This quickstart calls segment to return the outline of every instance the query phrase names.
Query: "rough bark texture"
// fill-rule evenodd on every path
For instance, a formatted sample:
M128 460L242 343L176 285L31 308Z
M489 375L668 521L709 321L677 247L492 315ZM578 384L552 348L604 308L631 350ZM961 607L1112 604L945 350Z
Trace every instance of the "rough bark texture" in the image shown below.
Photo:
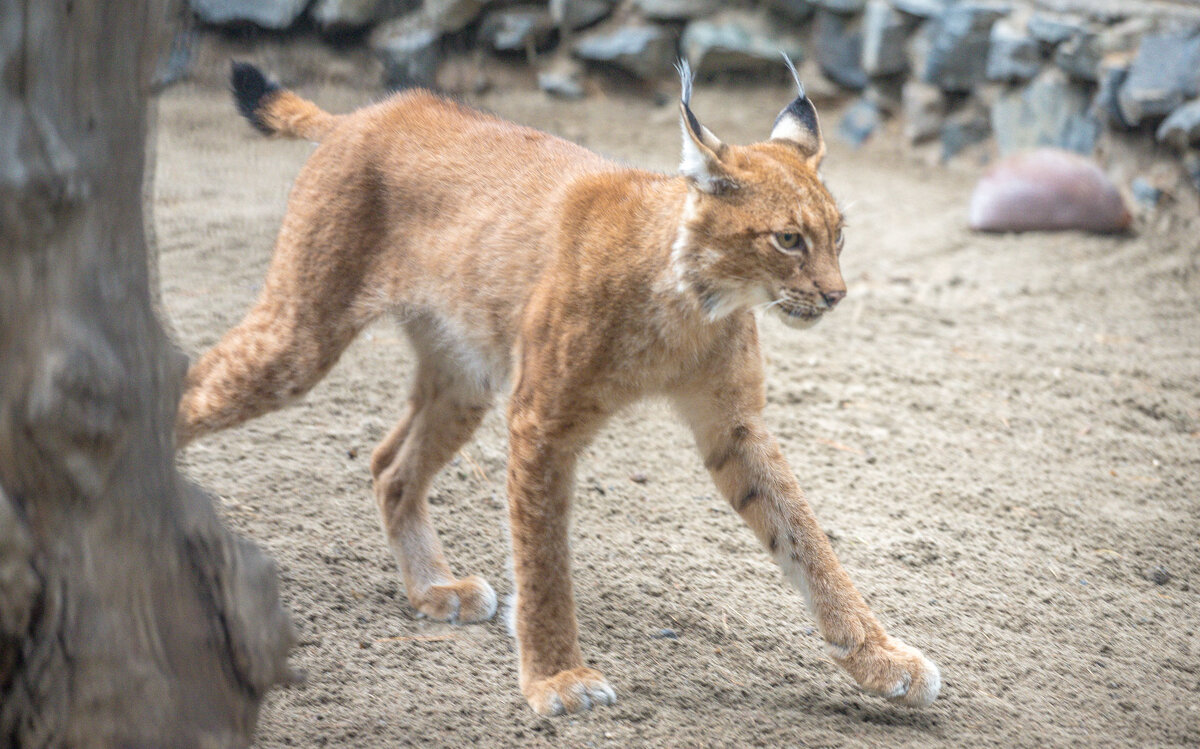
M148 118L148 87L166 10L160 1L0 0L0 746L118 745L235 746L249 743L262 696L288 674L285 660L293 635L278 601L274 568L267 556L222 528L206 495L183 482L174 465L173 422L185 360L170 344L153 312L142 201Z

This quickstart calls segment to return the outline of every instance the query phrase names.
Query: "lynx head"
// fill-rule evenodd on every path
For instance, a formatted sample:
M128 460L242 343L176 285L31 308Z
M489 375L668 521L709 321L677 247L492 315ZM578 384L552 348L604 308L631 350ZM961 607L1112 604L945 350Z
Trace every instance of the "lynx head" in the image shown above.
M798 96L779 114L767 141L747 146L726 145L700 123L689 107L693 77L686 62L681 63L682 95L680 104L683 141L681 172L688 182L688 197L672 252L672 261L681 292L695 294L699 303L713 320L747 307L766 306L793 327L810 327L847 293L838 261L843 241L843 216L817 172L825 150L815 109L805 94L793 64L785 57L799 89Z

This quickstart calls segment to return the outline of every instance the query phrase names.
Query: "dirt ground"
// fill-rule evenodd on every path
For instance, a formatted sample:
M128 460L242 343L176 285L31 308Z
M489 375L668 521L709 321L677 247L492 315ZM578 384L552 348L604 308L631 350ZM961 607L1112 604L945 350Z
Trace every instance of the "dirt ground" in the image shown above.
M360 337L333 372L299 405L195 444L180 458L190 476L219 496L227 522L274 554L299 638L292 663L307 673L306 684L273 692L261 714L260 746L1080 746L1200 745L1200 224L1170 217L1141 218L1133 236L975 236L963 227L976 167L927 167L886 138L855 153L832 138L825 171L831 188L850 209L843 267L850 291L839 310L811 331L794 331L769 318L761 324L768 361L768 418L845 566L890 631L924 650L943 669L943 694L931 708L912 712L864 695L824 655L801 601L710 483L686 433L660 404L648 403L615 419L581 462L572 537L581 638L588 663L605 671L618 693L617 706L549 721L535 716L517 690L514 649L500 621L460 628L415 618L379 529L369 482L369 452L399 415L412 363L397 327L382 323ZM154 211L165 305L182 345L193 355L238 321L259 287L290 184L312 146L264 139L236 116L226 91L210 79L175 86L160 99ZM673 171L680 147L675 109L640 96L601 92L569 105L523 88L470 99L504 116L554 132L632 164ZM504 595L510 591L504 500L505 435L499 410L436 483L432 501L446 551L458 574L481 573ZM731 143L761 139L791 94L786 89L701 86L693 102L702 122ZM340 75L299 89L331 109L343 110L381 96L375 77L335 59Z

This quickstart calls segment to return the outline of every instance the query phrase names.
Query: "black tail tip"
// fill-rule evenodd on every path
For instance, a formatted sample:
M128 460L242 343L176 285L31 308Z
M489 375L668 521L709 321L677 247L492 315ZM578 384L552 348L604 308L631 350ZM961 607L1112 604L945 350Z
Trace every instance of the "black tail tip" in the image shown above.
M233 61L231 65L231 73L230 80L236 104L239 111L256 129L266 134L271 134L275 131L264 122L259 111L263 99L282 88L271 80L260 70L250 63Z

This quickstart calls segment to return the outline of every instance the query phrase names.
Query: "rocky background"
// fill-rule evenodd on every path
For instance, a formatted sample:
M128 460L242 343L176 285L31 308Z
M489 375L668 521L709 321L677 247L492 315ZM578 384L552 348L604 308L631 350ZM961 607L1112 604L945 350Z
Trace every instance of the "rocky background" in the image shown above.
M802 75L815 98L846 97L848 104L836 122L824 126L852 144L861 144L887 123L932 160L985 159L1036 146L1053 146L1096 156L1118 173L1123 190L1145 209L1168 202L1194 206L1200 185L1200 5L1186 0L1014 0L1010 2L949 0L552 0L543 3L484 0L189 0L192 28L220 28L236 35L316 33L334 46L367 48L382 62L382 86L393 88L413 85L480 90L489 84L486 74L448 85L438 77L448 59L464 56L531 66L539 86L554 97L587 97L594 77L638 85L665 102L672 94L675 61L685 56L701 78L783 80L782 51L801 63ZM1120 169L1118 151L1136 152L1139 166ZM180 46L172 63L176 76L186 68L186 49Z

